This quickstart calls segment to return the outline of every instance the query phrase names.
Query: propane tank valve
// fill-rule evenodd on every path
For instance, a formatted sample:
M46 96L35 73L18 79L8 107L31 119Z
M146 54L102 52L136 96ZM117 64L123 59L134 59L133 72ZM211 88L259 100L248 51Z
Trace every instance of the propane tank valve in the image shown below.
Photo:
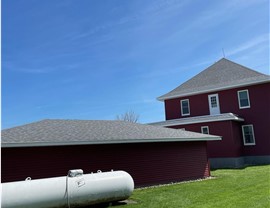
M68 173L68 177L77 177L83 175L83 170L81 169L77 169L73 170L69 170Z

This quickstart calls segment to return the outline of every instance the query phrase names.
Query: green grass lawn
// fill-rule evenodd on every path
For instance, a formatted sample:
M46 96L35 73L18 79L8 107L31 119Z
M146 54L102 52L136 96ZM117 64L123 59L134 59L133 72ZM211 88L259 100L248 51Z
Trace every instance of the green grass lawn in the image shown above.
M189 208L206 208L210 207L221 208L266 208L270 208L270 165L265 166L253 166L242 169L227 169L211 171L211 175L215 178L207 180L176 184L172 185L148 188L144 189L136 189L133 193L130 199L138 203L135 204L130 204L120 207L133 208L178 208L182 207Z

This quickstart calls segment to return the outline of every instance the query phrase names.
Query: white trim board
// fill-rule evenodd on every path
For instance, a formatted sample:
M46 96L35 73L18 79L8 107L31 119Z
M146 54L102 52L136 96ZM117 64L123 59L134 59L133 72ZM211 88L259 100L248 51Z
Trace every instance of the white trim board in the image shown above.
M224 114L210 115L203 116L191 117L187 118L175 119L158 122L152 123L148 123L151 125L158 126L162 126L166 127L173 126L190 124L203 123L209 122L228 121L230 120L239 122L243 122L244 120L244 119L239 117L236 115L232 113L228 113Z

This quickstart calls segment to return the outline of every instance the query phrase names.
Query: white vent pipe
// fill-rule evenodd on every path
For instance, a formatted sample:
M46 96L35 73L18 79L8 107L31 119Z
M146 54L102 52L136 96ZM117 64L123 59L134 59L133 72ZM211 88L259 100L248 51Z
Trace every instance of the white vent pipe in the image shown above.
M70 170L67 176L33 180L29 178L25 181L2 183L2 197L1 201L2 208L38 208L67 207L71 208L75 207L86 206L101 203L124 200L128 198L132 193L134 189L134 183L132 177L127 172L123 171L100 172L88 174L83 174L83 170Z

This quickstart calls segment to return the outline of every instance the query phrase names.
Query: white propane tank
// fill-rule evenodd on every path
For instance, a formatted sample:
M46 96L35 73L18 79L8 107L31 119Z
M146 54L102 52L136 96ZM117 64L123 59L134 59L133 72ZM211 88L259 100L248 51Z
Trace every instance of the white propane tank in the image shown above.
M101 203L124 200L130 197L134 189L134 182L131 176L127 172L123 171L100 172L89 174L83 174L83 170L73 170L69 171L68 176L33 180L20 181L16 182L2 183L2 197L1 201L2 208L36 208L69 207L75 207L86 206Z

